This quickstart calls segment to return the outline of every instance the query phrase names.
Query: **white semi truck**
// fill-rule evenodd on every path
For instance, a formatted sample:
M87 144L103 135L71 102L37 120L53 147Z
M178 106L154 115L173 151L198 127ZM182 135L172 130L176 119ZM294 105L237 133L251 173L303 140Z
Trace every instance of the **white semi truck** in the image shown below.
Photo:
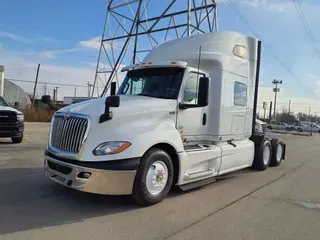
M254 135L259 77L261 41L235 32L214 32L170 41L159 45L149 52L142 63L122 68L127 74L116 95L114 83L111 88L111 96L87 101L71 105L58 110L52 119L48 146L45 152L44 168L47 176L54 181L70 188L91 193L111 195L132 195L133 199L142 205L146 206L158 203L166 197L170 189L175 186L184 190L198 187L215 181L215 177L238 170L251 167L258 170L266 170L269 165L278 166L285 157L286 144L278 139L267 139L263 134ZM50 98L43 95L43 101L50 104Z

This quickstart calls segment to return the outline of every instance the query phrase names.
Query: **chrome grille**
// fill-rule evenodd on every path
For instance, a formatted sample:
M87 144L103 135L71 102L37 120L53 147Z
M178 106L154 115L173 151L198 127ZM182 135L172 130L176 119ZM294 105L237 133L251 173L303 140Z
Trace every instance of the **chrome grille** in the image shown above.
M86 133L88 126L88 119L80 117L71 116L67 118L57 115L59 116L55 116L52 124L50 144L55 148L59 150L64 152L75 153L79 153L80 149Z
M261 124L262 126L262 132L265 133L266 133L267 129L267 128L266 124Z

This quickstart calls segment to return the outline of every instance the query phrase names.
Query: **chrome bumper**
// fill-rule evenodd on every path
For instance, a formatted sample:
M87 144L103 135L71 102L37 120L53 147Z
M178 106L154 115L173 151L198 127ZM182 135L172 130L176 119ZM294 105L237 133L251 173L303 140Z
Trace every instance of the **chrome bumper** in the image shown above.
M81 191L86 192L107 195L130 195L132 192L133 185L136 173L136 170L116 171L96 169L82 167L59 161L50 157L45 156L44 164L44 168L46 176L52 180L67 187ZM90 177L86 179L82 177L79 177L78 173L91 173Z

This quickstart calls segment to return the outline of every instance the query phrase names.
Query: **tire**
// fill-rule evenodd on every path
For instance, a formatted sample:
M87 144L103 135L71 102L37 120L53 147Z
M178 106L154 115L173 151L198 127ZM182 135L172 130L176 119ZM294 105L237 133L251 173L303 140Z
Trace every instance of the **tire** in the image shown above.
M277 139L273 139L271 140L272 152L270 166L275 166L275 167L280 165L283 159L284 147L284 142L281 140Z
M12 142L17 144L22 142L23 138L23 136L19 137L13 137L11 138Z
M298 132L301 132L304 131L300 128L299 127Z
M290 131L291 129L287 127L286 130L286 131Z
M161 149L152 149L144 155L138 168L134 183L132 194L132 198L139 204L143 206L150 206L158 203L162 201L168 194L172 185L173 180L174 172L173 164L171 158L168 153ZM158 188L155 188L152 182L155 183L155 177L163 177L160 175L156 175L154 170L158 170L158 173L164 173L167 178L166 183L158 185Z
M266 170L269 166L271 161L272 151L272 147L270 141L266 140L264 140L261 145L256 147L255 150L255 155L252 167L257 170L262 171Z
M268 127L266 128L271 130L273 128L270 126L266 126Z

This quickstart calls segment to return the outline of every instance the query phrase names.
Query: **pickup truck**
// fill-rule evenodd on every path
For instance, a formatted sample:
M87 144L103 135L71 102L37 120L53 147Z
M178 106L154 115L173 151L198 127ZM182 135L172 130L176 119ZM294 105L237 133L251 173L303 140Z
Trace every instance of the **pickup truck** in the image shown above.
M291 129L291 128L288 124L280 122L275 122L271 121L271 123L267 125L267 128L271 130L271 129L278 130L283 130L290 131Z
M255 134L260 135L265 135L266 131L266 123L258 119L256 119L255 126Z
M23 139L24 129L24 117L23 113L9 106L7 102L1 97L0 98L0 138L11 138L13 143L21 143Z

